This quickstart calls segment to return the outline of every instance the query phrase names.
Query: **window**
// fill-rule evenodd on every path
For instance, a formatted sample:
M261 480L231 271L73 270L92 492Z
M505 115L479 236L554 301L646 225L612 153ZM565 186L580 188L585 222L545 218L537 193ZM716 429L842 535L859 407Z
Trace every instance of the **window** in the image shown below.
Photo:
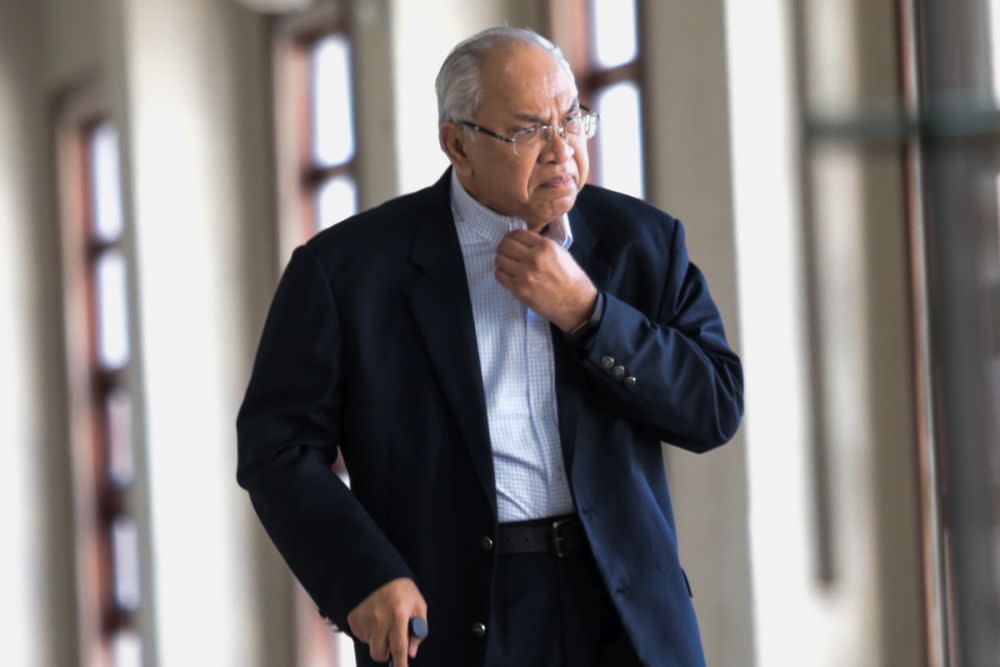
M275 106L278 164L280 233L284 258L296 246L317 232L356 213L358 209L357 158L358 148L354 94L352 42L346 17L338 11L339 4L327 4L306 12L285 17L275 24Z
M600 113L601 119L597 137L591 147L591 180L605 187L641 198L645 195L646 187L644 166L642 62L639 33L640 0L573 0L565 3L550 2L550 19L556 43L561 46L575 73L582 102Z
M323 35L304 45L308 52L310 73L308 98L310 118L309 147L310 160L303 176L304 189L314 205L310 231L325 228L357 212L357 188L354 173L356 146L354 127L351 70L350 40L345 32L332 32Z
M86 665L129 667L142 663L142 645L135 617L142 601L141 532L131 509L129 494L136 476L133 436L133 402L127 374L132 354L129 302L129 273L125 244L126 224L121 187L120 148L117 129L107 116L89 108L89 92L83 92L63 109L57 131L66 304L67 371L71 398L70 456L73 483L77 608L82 655Z
M356 213L359 207L358 160L352 45L348 18L340 3L329 3L279 20L274 25L275 67L275 111L278 164L279 226L282 266L293 249L320 231ZM354 667L353 642L344 634L335 632L319 615L315 605L301 586L295 582L296 664L300 667ZM339 455L333 470L346 482L350 483Z
M826 109L811 110L806 119L805 146L814 160L825 147L897 157L904 188L909 256L917 438L913 448L918 451L925 616L924 651L929 665L995 665L1000 648L1000 516L1000 427L996 408L1000 395L1000 231L997 147L1000 143L1000 77L1000 3L962 1L945 3L911 0L895 3L895 19L899 29L899 99L893 108L864 88L855 108L841 108L840 100L824 100ZM805 19L823 17L828 4L815 0L803 4Z

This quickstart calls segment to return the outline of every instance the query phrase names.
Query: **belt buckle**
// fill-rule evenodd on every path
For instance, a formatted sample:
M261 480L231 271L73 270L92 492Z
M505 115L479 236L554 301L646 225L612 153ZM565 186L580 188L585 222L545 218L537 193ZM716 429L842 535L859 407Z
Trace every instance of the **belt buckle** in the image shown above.
M560 529L571 521L570 517L565 518L553 521L551 525L551 537L552 547L556 557L562 559L569 555L569 551L566 548L567 544L567 540L566 536L562 534Z

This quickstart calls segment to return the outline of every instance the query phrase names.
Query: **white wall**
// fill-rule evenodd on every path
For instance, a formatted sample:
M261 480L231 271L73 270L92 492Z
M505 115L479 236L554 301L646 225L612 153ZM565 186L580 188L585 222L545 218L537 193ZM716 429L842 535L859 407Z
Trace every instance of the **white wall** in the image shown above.
M281 643L260 619L253 545L257 530L246 496L236 485L234 421L249 369L250 350L258 333L248 324L259 317L257 302L269 294L273 275L258 268L273 266L260 249L273 240L269 180L252 170L255 163L266 172L268 129L261 119L266 99L252 81L240 78L247 69L262 78L267 64L258 18L227 2L121 0L123 120L125 130L134 241L137 338L145 403L145 429L153 544L155 615L159 665L260 665L268 643ZM273 610L280 631L281 607Z
M404 0L391 0L390 23L392 34L392 57L394 98L397 104L396 125L396 170L399 193L409 192L433 184L449 164L439 146L437 133L438 121L434 79L440 66L450 50L460 41L487 27L503 23L506 17L504 3L500 0L491 0L472 3L461 0L438 0L415 2Z
M32 442L39 420L37 371L32 364L31 340L35 291L30 283L27 262L31 256L30 227L35 223L32 175L37 175L37 161L30 160L25 124L40 105L24 108L26 98L34 97L27 48L37 15L26 7L5 7L0 18L0 153L0 301L4 310L0 330L0 367L4 368L0 388L0 436L8 463L0 468L0 503L11 512L5 522L5 546L0 552L0 589L5 591L0 608L0 620L13 639L0 650L9 664L43 664L46 652L42 630L44 579L36 564L42 556L41 524L37 511L41 493L42 451ZM15 8L23 10L20 27L12 21Z
M48 189L50 147L46 139L48 107L41 83L44 71L38 48L43 38L44 17L39 3L18 1L0 4L0 370L0 450L4 456L0 472L0 504L4 509L3 546L0 550L0 626L4 627L0 663L7 665L71 664L75 660L69 525L69 498L65 424L59 417L65 413L65 395L62 386L58 248L51 220L54 213Z

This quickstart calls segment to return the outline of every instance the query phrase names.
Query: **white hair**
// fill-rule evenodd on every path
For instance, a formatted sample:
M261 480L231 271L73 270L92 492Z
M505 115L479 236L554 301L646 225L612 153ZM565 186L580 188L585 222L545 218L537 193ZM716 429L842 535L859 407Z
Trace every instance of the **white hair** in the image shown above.
M564 68L575 85L572 69L559 48L546 38L530 29L500 26L487 29L463 41L453 48L440 68L435 84L438 104L439 123L469 120L482 101L482 90L479 79L481 65L494 47L505 42L517 41L537 47L549 53L559 65Z

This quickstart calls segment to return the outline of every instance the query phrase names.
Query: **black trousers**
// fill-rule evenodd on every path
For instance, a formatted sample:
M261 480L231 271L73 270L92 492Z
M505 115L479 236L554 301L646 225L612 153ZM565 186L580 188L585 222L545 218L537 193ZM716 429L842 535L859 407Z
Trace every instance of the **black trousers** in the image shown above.
M494 604L488 628L485 667L639 667L640 663L589 551L561 558L550 553L498 554L495 575Z

